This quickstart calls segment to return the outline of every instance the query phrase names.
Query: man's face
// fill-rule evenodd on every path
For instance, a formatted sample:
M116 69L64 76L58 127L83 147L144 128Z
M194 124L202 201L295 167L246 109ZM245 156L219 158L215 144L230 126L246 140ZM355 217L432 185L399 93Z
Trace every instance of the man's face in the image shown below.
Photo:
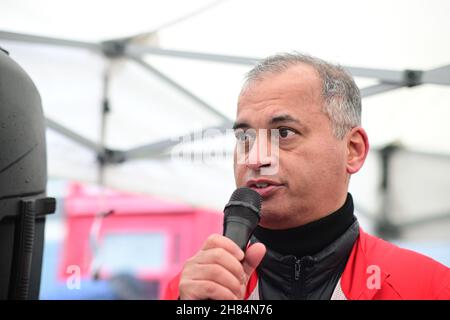
M348 176L346 165L347 152L346 139L340 140L334 136L329 118L322 112L321 81L315 70L310 66L301 64L295 66L280 74L268 75L262 80L251 83L239 96L235 128L260 132L261 129L276 129L279 136L279 152L271 152L268 156L257 147L259 140L249 146L249 151L245 154L248 159L258 159L244 163L235 157L234 170L237 187L247 186L259 192L263 198L260 226L273 229L283 229L302 225L320 218L338 209L343 203L347 194ZM270 151L270 132L267 141Z

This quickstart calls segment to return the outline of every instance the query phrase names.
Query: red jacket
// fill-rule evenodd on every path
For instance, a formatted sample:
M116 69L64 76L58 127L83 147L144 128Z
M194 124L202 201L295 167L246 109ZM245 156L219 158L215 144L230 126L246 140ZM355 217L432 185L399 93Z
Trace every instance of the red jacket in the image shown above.
M402 299L441 299L450 300L450 269L430 258L412 251L400 248L379 238L369 235L361 229L353 247L345 268L332 299L365 300ZM178 290L179 274L169 283L163 299L177 299L179 295ZM251 296L257 286L258 279L255 271L251 277L247 286L246 299Z

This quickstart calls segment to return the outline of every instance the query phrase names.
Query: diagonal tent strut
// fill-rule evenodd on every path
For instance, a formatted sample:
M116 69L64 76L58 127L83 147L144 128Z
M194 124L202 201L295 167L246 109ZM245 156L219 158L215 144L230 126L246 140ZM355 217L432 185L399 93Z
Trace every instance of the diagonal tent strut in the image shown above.
M78 133L51 119L46 118L46 127L62 135L89 150L93 151L97 156L100 162L107 163L121 163L125 161L122 151L109 149L98 143L81 135Z
M46 118L46 126L51 129L66 137L82 146L99 154L104 151L103 147L99 144L89 139L51 119Z
M142 60L141 58L130 55L126 55L132 60L141 66L146 70L157 76L161 80L167 84L171 86L188 98L201 106L222 120L222 121L231 125L232 121L227 117L223 114L200 98L178 83L148 63Z

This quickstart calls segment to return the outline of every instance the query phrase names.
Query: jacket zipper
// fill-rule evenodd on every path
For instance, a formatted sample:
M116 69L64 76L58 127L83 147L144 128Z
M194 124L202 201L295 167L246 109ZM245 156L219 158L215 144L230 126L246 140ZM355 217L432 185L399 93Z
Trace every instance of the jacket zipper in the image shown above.
M301 260L296 259L295 264L295 279L296 281L300 280L301 264Z
M304 299L303 294L303 288L304 284L302 272L303 272L302 267L302 259L297 259L295 260L294 269L294 278L296 282L295 283L294 298L297 299Z

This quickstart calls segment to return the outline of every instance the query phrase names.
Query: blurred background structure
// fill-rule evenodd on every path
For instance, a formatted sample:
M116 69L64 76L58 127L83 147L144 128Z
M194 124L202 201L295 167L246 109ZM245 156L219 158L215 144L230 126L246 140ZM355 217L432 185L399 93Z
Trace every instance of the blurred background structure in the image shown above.
M220 213L234 188L231 153L235 142L232 135L210 137L200 143L179 143L182 139L207 128L226 129L234 119L237 98L244 75L258 59L278 52L297 50L343 65L354 75L363 95L363 124L369 135L371 150L365 167L351 179L351 188L361 225L368 231L428 255L450 266L450 44L450 4L447 0L355 1L226 0L222 1L200 0L109 1L3 0L0 4L0 45L30 74L40 91L47 120L49 195L59 199L58 213L48 219L41 295L42 299L120 299L144 297L158 298L165 281L179 269L183 260L194 252L208 233L221 231ZM172 156L183 153L194 156L207 155L209 160L189 161ZM83 279L78 287L77 274Z

